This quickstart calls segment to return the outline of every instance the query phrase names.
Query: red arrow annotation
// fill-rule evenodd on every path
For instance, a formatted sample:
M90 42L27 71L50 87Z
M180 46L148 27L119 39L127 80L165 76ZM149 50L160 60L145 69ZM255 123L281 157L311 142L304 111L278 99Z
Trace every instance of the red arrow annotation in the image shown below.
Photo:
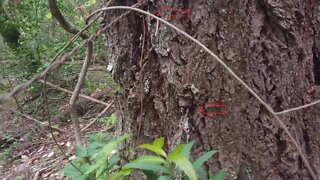
M161 9L151 13L153 14L164 19L170 20L174 19L178 19L184 17L189 17L190 15L191 10L189 8L185 9L178 9L170 7L166 7L166 8ZM166 15L166 14L170 14L171 15ZM164 14L161 14L162 13Z
M223 104L215 104L211 102L210 102L206 103L206 104L202 106L197 109L199 111L205 115L209 117L212 117L216 115L227 114L227 106ZM209 113L204 110L209 107L223 107L223 111L221 112L213 112Z

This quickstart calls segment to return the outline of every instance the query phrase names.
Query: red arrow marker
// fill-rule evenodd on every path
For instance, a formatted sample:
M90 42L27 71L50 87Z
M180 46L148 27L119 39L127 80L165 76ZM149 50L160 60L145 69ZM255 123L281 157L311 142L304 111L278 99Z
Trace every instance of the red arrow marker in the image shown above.
M227 106L223 104L215 104L211 102L210 102L206 103L206 104L202 106L197 109L199 111L205 115L209 117L213 117L214 115L227 114ZM213 112L209 113L205 111L206 110L204 109L208 107L223 107L223 111L221 112Z

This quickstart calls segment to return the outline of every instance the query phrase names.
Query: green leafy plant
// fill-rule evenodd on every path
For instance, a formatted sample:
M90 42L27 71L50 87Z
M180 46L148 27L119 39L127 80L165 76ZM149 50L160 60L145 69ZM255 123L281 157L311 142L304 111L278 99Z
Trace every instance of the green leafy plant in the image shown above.
M117 145L127 138L128 138L128 135L124 135L114 140L111 140L106 133L98 133L100 134L90 136L88 140L88 147L78 147L76 150L76 158L72 162L77 168L68 163L62 170L63 173L72 179L105 179L116 180L123 179L135 170L140 170L143 172L147 179L154 180L169 180L178 179L195 180L199 179L204 180L224 180L226 173L223 169L214 175L205 171L202 166L210 157L217 153L217 151L210 151L205 153L193 162L190 161L190 153L195 141L193 141L187 144L178 145L172 152L168 154L163 150L164 142L164 138L155 139L152 144L142 144L137 147L151 151L155 155L147 155L141 156L127 164L125 164L122 168L117 165L120 159L120 158L117 152Z
M81 180L82 179L98 179L96 180L108 179L109 175L114 173L114 171L118 168L117 163L120 159L117 153L117 146L124 140L129 137L128 135L124 135L114 140L110 139L106 133L100 133L97 135L93 135L89 137L88 142L88 147L78 147L76 150L76 158L72 162L77 168L77 169L69 163L61 170L64 174L73 179Z
M104 117L99 119L99 122L107 125L113 125L117 122L117 118L115 113L113 113L108 117Z
M17 148L18 148L19 145L16 138L9 134L8 134L1 138L0 143L2 140L3 144L0 147L0 151L3 147L3 150L0 156L0 165L7 166L10 161L10 160L12 156L13 151Z
M191 150L195 142L193 141L187 144L182 144L176 147L172 152L167 155L163 149L164 143L164 138L158 138L151 144L143 144L137 147L146 149L154 153L156 155L151 155L141 156L136 159L130 163L126 164L119 172L110 178L115 180L118 179L122 179L133 171L136 170L141 170L145 175L149 179L161 179L165 180L178 179L185 179L194 180L198 179L198 177L202 180L223 180L225 176L225 171L223 170L214 175L208 174L202 167L203 163L207 161L212 156L218 152L216 151L210 151L205 153L197 159L192 163L189 158Z

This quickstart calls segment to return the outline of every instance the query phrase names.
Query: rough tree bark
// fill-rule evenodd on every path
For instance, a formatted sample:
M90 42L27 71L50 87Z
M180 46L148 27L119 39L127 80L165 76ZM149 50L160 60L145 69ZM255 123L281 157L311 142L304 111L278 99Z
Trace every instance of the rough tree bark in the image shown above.
M157 36L155 36L156 20L146 21L148 27L142 83L139 63L141 54L143 27L143 17L135 12L123 19L105 33L105 42L112 54L113 74L115 79L123 89L123 94L117 97L117 104L119 111L119 128L124 132L130 132L134 139L139 135L138 128L141 120L142 128L140 137L137 143L150 142L155 138L161 136L166 137L168 151L177 144L196 139L194 154L198 155L213 148L219 150L219 155L207 163L209 169L213 171L223 168L228 170L228 179L235 177L243 179L309 179L310 177L295 149L287 139L281 128L274 124L266 110L216 62L198 47L173 30L160 25ZM277 111L280 111L305 104L314 100L313 87L320 84L320 3L316 0L279 2L274 0L254 0L232 1L218 0L214 1L202 0L191 1L187 0L162 1L155 0L142 8L152 12L168 6L176 8L191 8L191 16L169 21L203 43L220 57L256 92ZM320 176L320 120L319 105L280 116L302 148L315 172ZM228 105L228 113L209 118L196 109L208 102ZM106 19L113 19L125 11L106 12ZM134 5L136 0L125 0L114 3L118 5ZM140 113L140 88L144 89L143 102L143 114Z

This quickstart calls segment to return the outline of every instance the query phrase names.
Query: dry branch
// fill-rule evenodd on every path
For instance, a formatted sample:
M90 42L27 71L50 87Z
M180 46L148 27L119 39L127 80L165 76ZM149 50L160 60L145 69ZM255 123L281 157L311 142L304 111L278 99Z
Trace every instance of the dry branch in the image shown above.
M9 94L4 97L1 97L0 100L0 104L3 104L8 101L13 97L23 91L30 87L33 83L43 78L50 72L51 72L61 67L65 62L67 60L85 44L86 43L83 43L81 44L73 49L73 50L66 54L59 60L55 62L51 65L44 71L34 76L33 78L26 82L15 87Z
M95 117L93 121L91 121L88 125L81 129L81 133L82 132L84 131L97 121L100 117L104 115L109 108L114 104L114 101L111 101L113 102L109 102L111 103L101 112L96 116L98 117Z
M48 127L54 129L60 132L65 132L65 131L59 128L51 126L52 127L49 127L48 123L42 122L33 117L30 116L21 112L17 111L13 109L5 108L1 106L0 105L0 109L2 109L7 110L20 115L21 116L25 118L33 121L37 124L42 128Z
M55 0L48 0L49 8L53 17L55 17L59 23L63 28L64 29L68 32L72 34L76 34L80 32L78 29L73 26L65 19L57 5L57 1ZM86 34L82 32L81 31L80 37L82 37L84 39L86 39L90 37Z
M105 106L109 106L109 104L105 102L99 100L86 95L80 94L79 93L79 97L80 97L87 100L100 104ZM72 91L62 88L49 82L46 82L46 84L58 90L68 93L72 95L73 93ZM43 82L45 81L41 80L38 82L45 83Z
M93 53L93 45L91 41L89 41L87 45L87 50L86 55L81 71L79 75L79 78L73 93L71 98L70 101L70 113L72 122L73 122L76 140L77 146L82 146L82 141L81 134L80 125L77 113L75 109L75 105L79 95L88 70Z
M320 100L316 100L318 101L315 101L311 103L307 104L297 107L286 110L279 112L276 113L277 115L282 114L288 113L294 111L295 111L309 107L317 104L320 103Z

